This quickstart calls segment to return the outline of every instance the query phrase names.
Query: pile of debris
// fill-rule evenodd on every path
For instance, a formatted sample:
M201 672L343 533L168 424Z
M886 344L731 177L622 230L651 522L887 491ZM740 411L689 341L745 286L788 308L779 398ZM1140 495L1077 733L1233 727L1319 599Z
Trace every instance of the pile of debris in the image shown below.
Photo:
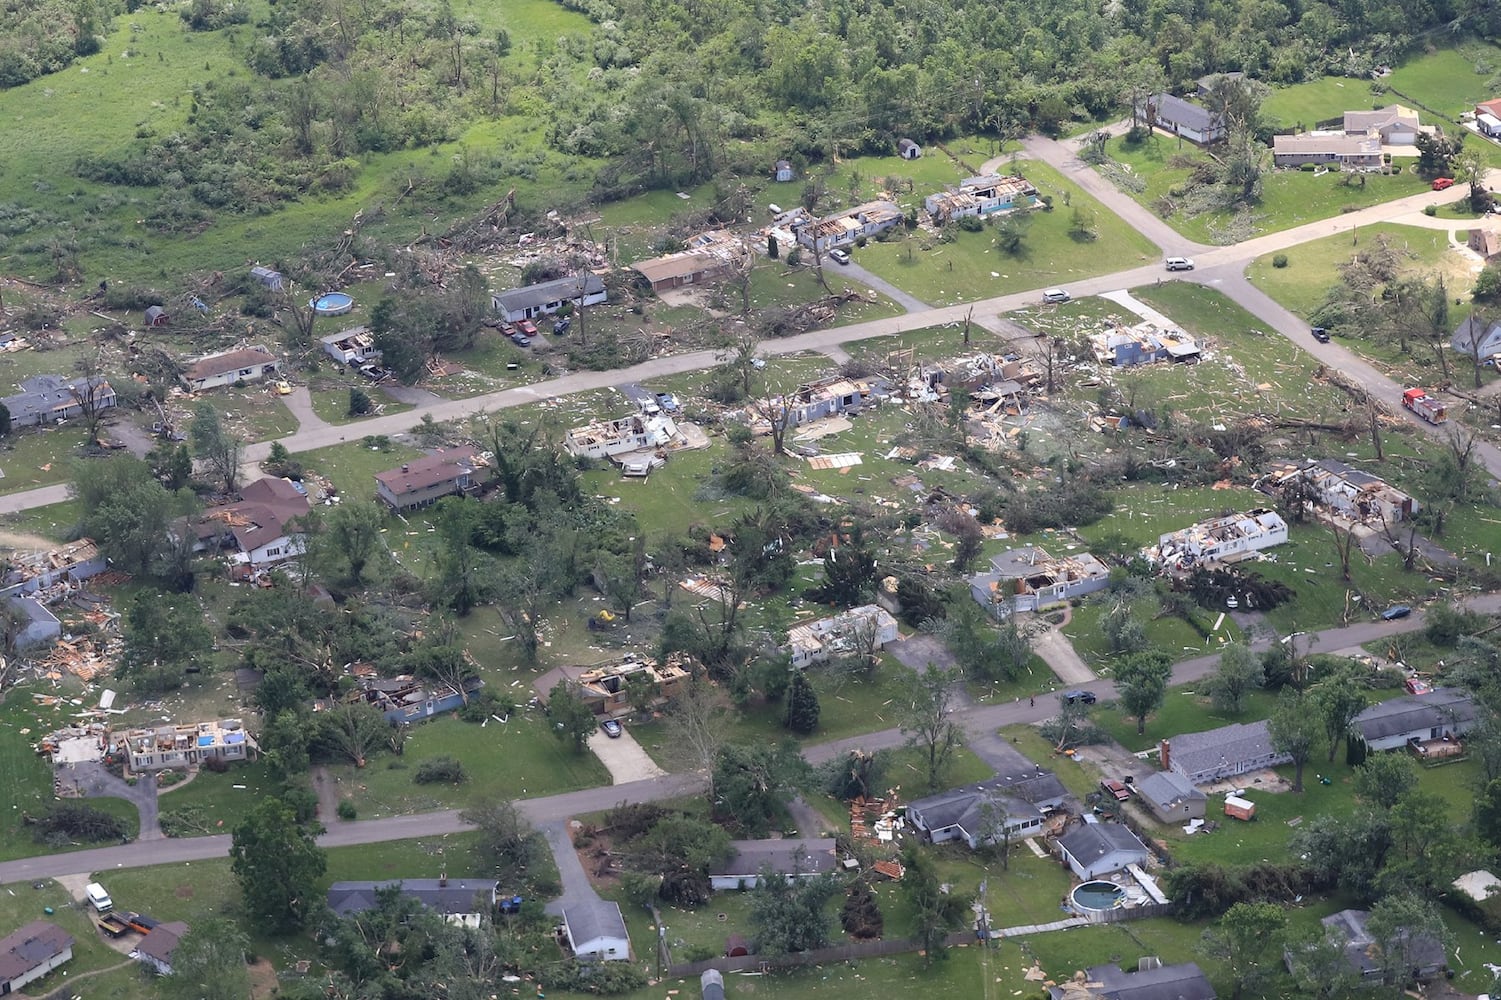
M81 637L73 639L59 639L51 652L39 661L39 667L49 679L60 679L61 673L65 672L86 681L91 681L100 675L112 671L123 644L121 639L114 637Z

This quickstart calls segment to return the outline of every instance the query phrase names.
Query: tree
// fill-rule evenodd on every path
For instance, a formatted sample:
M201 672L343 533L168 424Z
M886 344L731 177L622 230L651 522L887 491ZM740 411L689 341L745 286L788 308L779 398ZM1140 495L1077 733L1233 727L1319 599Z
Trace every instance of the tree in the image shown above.
M1222 181L1234 202L1249 205L1259 199L1262 178L1267 171L1269 158L1267 146L1259 140L1253 128L1246 121L1230 119L1228 135L1222 157Z
M1460 152L1464 138L1462 133L1454 136L1446 135L1441 127L1432 132L1421 131L1414 142L1420 154L1416 172L1425 177L1430 178L1452 174L1451 161Z
M1162 706L1171 674L1171 660L1160 651L1146 651L1129 655L1119 662L1114 671L1118 699L1128 715L1137 719L1138 734L1143 734L1147 716Z
M903 846L902 859L904 871L900 888L912 914L916 938L922 950L925 964L947 957L946 940L948 933L960 926L969 906L969 899L942 883L930 855L915 843L910 841Z
M327 868L325 855L314 842L313 831L298 825L293 812L279 798L264 799L233 831L230 855L232 860L231 869L238 883L247 911L274 933L290 932L301 927L320 898L317 885Z
M168 536L168 526L174 519L192 516L198 507L190 492L168 493L154 477L148 464L127 454L75 464L69 490L80 502L80 528L99 543L103 553L117 569L136 575L155 576L180 584L179 574L183 567L174 557L182 552L163 542ZM196 540L192 532L180 532L185 546Z
M99 441L99 430L107 408L104 404L114 396L108 382L101 373L97 360L91 357L84 357L73 366L82 377L68 385L68 391L78 408L88 436L89 443L94 444Z
M680 689L666 710L663 725L663 745L675 763L700 773L708 773L714 765L716 756L726 739L725 728L729 707L721 691L705 677L695 677Z
M823 561L824 581L809 593L814 600L851 608L868 603L876 581L877 564L874 556L865 545L857 531L848 542L830 550Z
M815 731L819 722L820 708L817 694L803 670L794 670L786 698L786 706L783 722L784 727L799 735L808 735Z
M1453 946L1453 936L1436 905L1431 899L1408 893L1386 896L1372 905L1366 927L1379 947L1386 982L1405 988L1414 980L1418 957L1437 947L1439 954L1446 954Z
M908 743L921 751L925 763L927 787L931 789L938 787L939 776L963 741L962 733L949 717L952 710L952 699L949 677L930 663L925 671L907 676L897 710L900 731L908 737Z
M553 725L554 734L561 742L571 743L576 753L585 750L589 737L598 731L598 719L579 694L576 685L566 680L561 680L550 690L547 706L548 716Z
M1284 690L1268 723L1270 739L1273 749L1292 758L1295 770L1293 790L1297 794L1303 791L1302 781L1304 768L1322 746L1324 735L1323 720L1314 705L1308 703L1304 696L1291 690Z
M1291 975L1299 991L1298 995L1315 1000L1343 1000L1354 995L1360 984L1359 979L1346 956L1344 935L1333 928L1321 928L1322 932L1309 939L1290 945L1288 962Z
M0 403L0 439L10 435L12 431L12 418L9 409L2 403Z
M1429 898L1436 897L1461 873L1474 853L1471 844L1461 837L1446 815L1447 804L1442 797L1413 790L1398 799L1387 814L1392 845L1376 880L1379 893L1410 892Z
M199 1000L207 996L245 997L252 996L246 958L249 951L249 939L236 922L222 918L196 922L178 942L171 955L172 973L157 985L157 992L168 1000Z
M389 742L392 725L373 704L363 701L341 701L315 716L318 727L313 743L321 758L348 762L358 768L364 767L369 756L379 750Z
M1024 672L1032 654L1030 644L1014 620L1009 617L996 628L981 608L966 593L939 622L929 622L925 627L935 631L944 641L955 661L968 679L981 682L1013 681Z
M1265 682L1265 671L1260 659L1244 643L1232 643L1223 648L1216 672L1207 680L1213 706L1217 709L1230 714L1238 714L1243 711L1245 698L1250 692L1261 688Z
M374 405L368 394L361 387L355 386L349 389L347 408L347 415L352 417L366 415L373 411Z
M1472 299L1478 303L1492 304L1501 300L1501 265L1495 264L1487 264L1477 276L1472 291ZM1472 322L1478 322L1472 313ZM0 429L0 436L3 436L4 431Z
M600 589L608 599L611 606L626 622L630 622L632 610L639 599L643 589L643 576L645 561L644 537L638 535L633 541L633 552L621 555L601 553L594 572L594 578Z
M144 456L150 464L153 475L168 491L175 492L190 486L192 473L192 459L186 444L178 444L174 448L170 442L163 441Z
M1456 180L1469 185L1469 193L1468 197L1471 211L1479 213L1487 210L1490 206L1491 196L1485 185L1487 167L1485 155L1477 147L1471 146L1462 149L1452 160Z
M1356 793L1363 801L1382 811L1388 811L1410 791L1416 788L1419 780L1417 769L1410 757L1403 753L1378 753L1368 757L1355 771L1354 788Z
M181 596L171 599L150 591L141 591L131 601L126 611L124 624L125 644L115 671L117 677L128 680L140 690L156 693L180 687L186 667L212 647L213 639L204 623L203 611L192 598Z
M789 954L828 946L832 931L826 905L839 889L839 880L831 874L807 878L786 878L766 867L761 873L750 899L750 920L759 949L766 954Z
M483 802L460 812L460 819L478 830L476 851L488 864L494 877L503 883L529 884L528 870L544 858L547 849L514 802L503 798L486 798Z
M789 742L776 745L764 743L750 745L728 744L721 747L716 757L709 794L713 815L722 822L731 823L747 837L762 837L786 816L786 798L808 780L810 769L795 745Z
M462 617L468 614L488 597L492 589L487 559L472 545L479 506L467 497L445 497L435 507L434 519L440 544L436 557L437 573L432 585L434 598Z
M331 568L328 564L343 561L345 570L342 578L356 587L362 583L367 565L383 551L381 536L385 516L375 501L363 500L338 504L326 515L321 539L326 545L315 545L315 558L325 573Z
M1485 784L1483 789L1477 796L1474 805L1474 819L1477 836L1485 843L1493 847L1501 846L1501 779L1492 779Z
M1285 912L1282 907L1271 903L1241 903L1234 904L1222 917L1217 924L1204 932L1202 942L1203 952L1220 962L1234 984L1232 1000L1238 1000L1248 993L1258 993L1269 978L1277 974L1281 953L1281 938L1286 925Z
M1361 680L1347 669L1331 675L1313 689L1312 694L1313 707L1322 721L1329 762L1333 762L1338 744L1343 739L1348 739L1354 718L1367 707Z
M223 491L227 494L234 494L238 480L241 451L241 438L224 431L218 413L209 402L203 401L196 406L190 429L193 456L205 462L210 471L223 485Z

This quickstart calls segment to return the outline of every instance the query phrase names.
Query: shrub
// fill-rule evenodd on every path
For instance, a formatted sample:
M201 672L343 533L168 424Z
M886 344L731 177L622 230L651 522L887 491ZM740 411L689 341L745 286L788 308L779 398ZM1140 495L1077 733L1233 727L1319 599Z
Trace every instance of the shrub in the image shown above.
M210 757L202 762L203 769L214 773L227 773L230 769L230 762L220 757Z
M1438 206L1430 204L1423 208L1423 213L1429 217L1433 217L1437 215Z
M962 216L957 221L957 225L960 230L973 233L982 231L984 227L983 220L977 216Z
M181 782L185 778L181 771L167 770L160 773L158 780L158 788L169 788Z
M347 416L360 416L370 413L373 409L373 404L367 393L359 387L350 387L347 411Z
M1313 163L1305 163L1300 165L1299 169L1303 172L1315 172L1317 168L1317 165Z
M127 839L127 827L121 819L101 810L81 803L71 802L57 805L49 812L39 817L26 817L23 823L33 827L33 837L39 843L61 847L75 841L96 842Z
M451 756L442 756L423 761L418 766L413 777L414 782L420 784L433 784L437 783L454 784L461 784L466 778L461 762Z
M1272 263L1274 268L1282 269L1287 267L1289 263L1288 256L1284 253L1278 253L1273 256Z
M357 809L351 800L343 799L338 804L336 811L339 818L345 820L354 820L357 816Z

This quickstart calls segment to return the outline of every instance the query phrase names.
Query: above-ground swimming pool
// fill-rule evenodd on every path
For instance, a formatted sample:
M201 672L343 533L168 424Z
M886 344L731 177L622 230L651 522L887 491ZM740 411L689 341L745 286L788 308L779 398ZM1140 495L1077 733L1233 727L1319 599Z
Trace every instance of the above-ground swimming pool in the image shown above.
M1110 882L1097 880L1084 883L1075 888L1070 896L1075 907L1082 911L1100 911L1113 909L1123 904L1126 892L1120 887Z
M341 315L350 312L353 306L353 300L350 295L338 292L324 294L310 301L310 305L318 315L330 316Z

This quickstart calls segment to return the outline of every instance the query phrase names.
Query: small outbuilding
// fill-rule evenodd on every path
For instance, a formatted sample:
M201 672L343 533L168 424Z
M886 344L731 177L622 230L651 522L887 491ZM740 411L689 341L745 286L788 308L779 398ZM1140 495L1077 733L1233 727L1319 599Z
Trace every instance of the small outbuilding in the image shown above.
M169 317L164 308L158 304L147 308L145 312L145 325L150 328L167 326L169 322Z
M250 275L253 281L273 291L282 291L284 286L283 277L278 271L268 267L257 265L251 268Z
M1153 773L1135 782L1137 797L1159 821L1166 823L1177 823L1204 818L1207 804L1207 796L1199 790L1184 776L1173 770Z
M702 1000L725 1000L725 994L722 975L718 970L708 969L701 976L701 986Z
M742 935L736 934L727 935L724 953L726 957L741 957L751 954L749 942Z
M1094 822L1092 816L1086 816L1084 824L1057 840L1064 861L1079 878L1087 881L1123 869L1132 864L1142 864L1152 859L1152 853L1132 831L1122 824Z
M157 975L171 975L173 971L172 961L177 947L182 939L190 930L189 925L179 920L156 925L143 937L129 957L152 969Z
M774 182L791 182L795 178L793 166L790 161L784 159L776 161L773 172Z
M914 160L921 157L922 153L922 148L914 141L908 138L900 138L897 144L898 155L905 160Z
M562 908L562 929L568 945L576 957L610 961L628 961L630 957L630 943L627 928L618 903L601 899L591 892L590 897Z

